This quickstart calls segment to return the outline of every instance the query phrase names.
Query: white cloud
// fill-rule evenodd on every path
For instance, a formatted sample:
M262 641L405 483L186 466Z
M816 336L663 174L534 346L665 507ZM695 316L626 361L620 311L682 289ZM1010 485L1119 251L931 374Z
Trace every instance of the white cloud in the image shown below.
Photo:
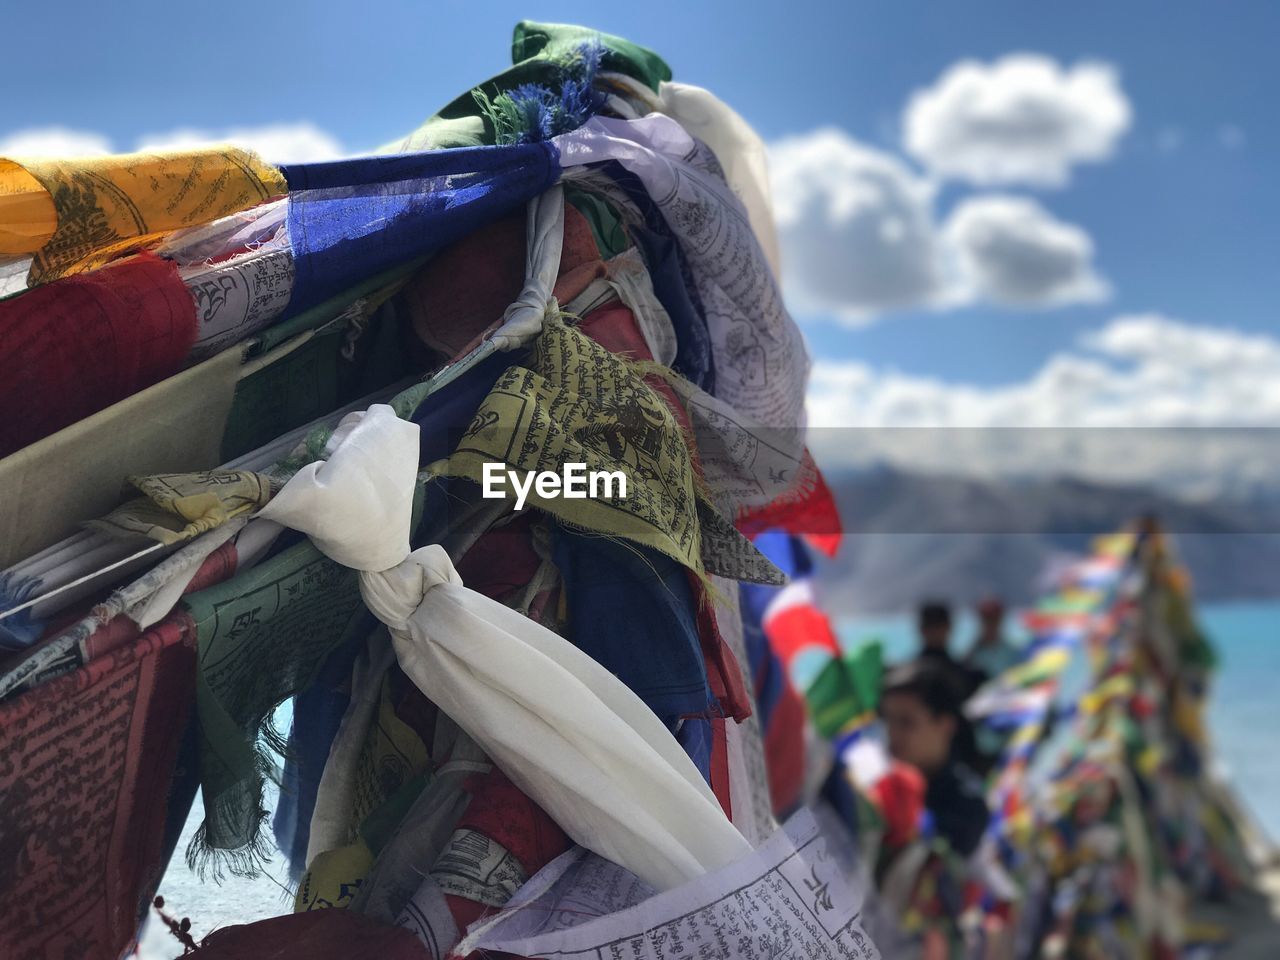
M287 124L272 124L254 127L240 127L217 131L182 128L163 133L143 135L130 147L117 146L109 137L97 132L58 127L31 128L15 131L0 138L0 156L72 156L99 155L128 150L147 151L190 148L217 143L230 143L253 150L272 163L315 162L340 158L350 154L335 137L309 121Z
M1019 307L1042 307L1104 299L1107 287L1092 267L1093 242L1082 228L1058 220L1033 200L1001 195L979 196L961 201L941 228L934 215L935 184L892 155L857 142L842 131L826 128L779 141L770 147L770 168L776 217L783 254L783 285L790 303L799 314L829 314L849 325L865 325L879 314L898 309L943 308L979 301Z
M1083 346L1129 366L1139 379L1136 388L1151 397L1162 393L1170 400L1180 397L1188 402L1172 418L1175 422L1213 424L1236 422L1256 424L1280 424L1280 341L1272 336L1180 323L1155 313L1124 316L1083 338Z
M112 151L111 141L101 134L54 126L18 130L0 138L0 156L54 156L69 157L107 154Z
M944 293L943 265L932 210L934 187L893 156L858 143L839 129L826 128L777 142L770 147L770 169L776 218L784 251L784 287L798 311L831 313L850 323L864 322L873 312L935 303Z
M966 473L1074 474L1112 481L1154 483L1202 494L1275 486L1280 454L1280 338L1186 323L1155 314L1122 316L1081 338L1078 348L1053 355L1029 379L989 388L911 375L858 362L816 362L809 392L810 441L819 463L827 467L885 461L909 468ZM1141 436L1118 428L1142 428ZM861 428L856 435L835 428Z
M1123 315L1082 337L1077 349L1052 355L1034 375L1019 383L987 388L875 369L861 362L821 362L815 364L810 394L812 423L816 426L838 425L913 427L1101 427L1280 426L1280 339L1223 328L1190 324L1155 314Z
M217 131L181 128L164 133L150 134L141 137L134 149L141 151L183 149L218 143L231 143L254 151L271 163L291 163L314 162L337 159L347 154L340 142L330 134L309 121L287 124L273 124L255 127L240 127Z
M1068 181L1075 164L1106 160L1130 124L1132 111L1113 68L1102 63L1081 63L1067 70L1045 55L1015 53L988 64L972 60L962 61L947 69L932 87L914 93L903 114L905 149L937 175L983 185L1022 183L1038 186L1061 186Z
M1042 307L1106 299L1107 287L1092 266L1094 247L1090 236L1080 227L1057 220L1033 199L1002 195L986 195L965 199L952 211L942 232L945 246L955 260L955 274L959 299L983 299L1006 305Z

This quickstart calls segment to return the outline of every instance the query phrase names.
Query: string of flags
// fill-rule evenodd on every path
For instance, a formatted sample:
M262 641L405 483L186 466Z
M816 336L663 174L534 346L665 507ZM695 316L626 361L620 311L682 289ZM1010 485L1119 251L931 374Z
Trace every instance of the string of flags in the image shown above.
M1024 621L1032 638L1020 662L979 691L967 709L1000 747L985 787L987 824L976 854L955 850L926 776L889 755L878 734L887 665L878 643L847 650L821 607L813 555L835 553L843 533L832 495L805 442L803 404L810 358L783 300L763 141L711 92L679 82L655 51L584 27L518 23L510 63L375 154L284 166L232 145L98 158L0 158L0 469L0 956L118 958L133 954L148 923L173 931L172 951L212 959L251 956L751 958L976 957L998 940L1019 956L1167 956L1215 936L1184 921L1187 900L1244 884L1248 868L1227 793L1210 778L1203 706L1214 659L1191 614L1186 584L1157 530L1105 538ZM292 898L275 917L200 934L161 879L180 860L211 885L254 875L271 855L285 860ZM1083 653L1090 661L1084 690L1065 708L1066 678ZM189 846L179 842L194 809L201 824ZM568 477L598 477L580 497Z

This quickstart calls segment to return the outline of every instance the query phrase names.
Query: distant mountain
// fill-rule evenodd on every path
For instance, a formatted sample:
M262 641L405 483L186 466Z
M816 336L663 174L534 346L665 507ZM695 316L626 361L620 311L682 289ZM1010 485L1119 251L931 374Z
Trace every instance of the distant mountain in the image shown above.
M1148 488L1097 484L1069 478L1042 480L990 480L912 472L881 466L871 469L828 476L848 534L838 558L820 563L819 580L826 606L835 614L894 612L913 608L922 597L939 597L965 606L992 592L1015 604L1026 603L1041 593L1047 572L1068 559L1087 553L1091 539L1145 513L1154 513L1171 534L1193 577L1198 601L1280 598L1280 502L1260 498L1247 503L1196 503Z

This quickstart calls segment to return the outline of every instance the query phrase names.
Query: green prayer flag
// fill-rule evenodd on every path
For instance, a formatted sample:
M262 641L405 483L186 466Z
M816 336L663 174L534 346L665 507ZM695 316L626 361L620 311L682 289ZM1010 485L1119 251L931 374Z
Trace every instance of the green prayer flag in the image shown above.
M656 92L661 81L671 80L671 69L656 53L624 39L583 27L522 21L516 25L513 35L513 66L455 98L406 137L380 149L383 153L397 153L496 144L497 132L493 116L482 107L521 86L543 86L554 92L560 90L566 70L582 53L584 47L598 43L602 49L600 65L603 70L623 73L643 83Z
M564 189L565 201L572 205L587 221L603 260L609 260L630 248L631 244L619 215L613 206L601 196L567 184Z
M197 630L197 707L200 729L200 763L205 822L189 850L188 859L194 863L213 861L216 873L224 866L239 876L253 873L263 850L261 828L267 814L263 807L263 777L274 773L274 762L258 738L269 731L269 718L280 703L309 686L326 657L346 640L368 632L371 623L360 596L357 573L327 558L307 540L226 581L186 597L185 604Z

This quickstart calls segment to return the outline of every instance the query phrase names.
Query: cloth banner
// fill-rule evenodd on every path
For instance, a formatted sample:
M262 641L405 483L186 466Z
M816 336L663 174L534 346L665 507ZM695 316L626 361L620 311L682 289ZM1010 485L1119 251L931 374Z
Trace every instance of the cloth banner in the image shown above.
M0 706L0 955L7 957L118 957L131 942L163 869L162 848L169 790L193 695L194 660L192 624L177 614L138 637L130 644Z
M366 623L355 575L328 559L308 543L298 544L224 583L184 598L197 631L199 660L196 697L201 729L200 761L205 820L187 857L198 865L211 864L216 876L224 867L237 875L251 873L257 866L262 843L261 830L267 814L262 805L263 776L275 763L257 742L277 704L309 686L327 655Z
M700 773L658 718L618 679L563 638L497 602L465 588L442 547L433 545L409 553L408 519L419 445L416 426L397 419L390 407L374 405L326 461L300 470L262 513L309 534L316 546L337 560L361 569L361 591L371 610L390 627L400 667L420 689L480 745L506 775L577 842L621 864L659 888L671 887L745 855L751 847L724 815Z
M466 956L511 955L550 960L665 960L670 957L695 957L701 960L753 960L792 957L814 960L879 960L880 954L862 926L861 909L864 897L856 876L848 880L808 811L798 814L747 857L675 890L657 892L624 869L581 850L570 850L531 879L499 915L471 926L456 953Z
M658 114L634 122L595 117L578 130L554 139L564 169L614 160L641 179L681 246L691 268L693 283L705 312L711 337L716 374L716 395L753 422L775 427L795 427L804 424L803 404L809 361L800 332L784 307L778 285L740 201L723 181L692 163L699 152L699 144L674 121Z
M227 146L153 154L143 153L72 159L0 159L0 256L34 254L28 281L33 285L103 265L115 254L159 240L162 233L213 220L255 205L285 192L285 181L280 171L246 150Z
M266 475L244 470L215 470L197 473L165 474L129 478L129 482L145 495L127 502L101 519L89 522L89 527L117 537L141 537L171 545L190 540L235 518L256 511L270 499L271 483Z
M559 320L547 321L528 367L515 366L503 373L476 413L469 429L453 454L427 468L434 474L482 481L484 463L501 462L518 471L559 471L565 463L584 463L587 471L623 472L628 482L625 498L616 482L611 495L580 499L541 496L531 487L527 502L572 525L652 547L699 573L705 569L701 520L715 513L710 509L699 510L692 463L683 432L670 408L628 363ZM772 565L761 563L758 576L772 579ZM755 552L748 544L742 550L748 556ZM723 571L735 575L742 572L736 567Z
M0 408L6 413L0 429L0 456L5 456L128 397L176 372L185 360L196 333L194 306L173 264L145 254L88 275L69 278L0 302L0 359L7 373L0 385Z
M604 68L636 79L654 91L661 82L671 78L670 68L655 52L621 38L579 26L521 21L514 28L512 42L512 67L457 97L407 136L381 149L381 153L398 153L496 144L497 133L492 117L480 107L483 100L492 101L521 87L544 87L553 95L560 95L569 68L589 53Z
M283 169L289 185L288 232L294 263L294 284L286 315L292 316L347 290L360 281L436 251L519 207L551 186L560 176L555 149L545 143L504 147L483 147L288 166Z
M614 673L661 718L671 723L683 716L705 714L712 706L706 667L700 648L695 601L686 571L669 557L648 549L588 535L557 525L554 532L553 558L564 582L568 619L561 632L580 649Z

